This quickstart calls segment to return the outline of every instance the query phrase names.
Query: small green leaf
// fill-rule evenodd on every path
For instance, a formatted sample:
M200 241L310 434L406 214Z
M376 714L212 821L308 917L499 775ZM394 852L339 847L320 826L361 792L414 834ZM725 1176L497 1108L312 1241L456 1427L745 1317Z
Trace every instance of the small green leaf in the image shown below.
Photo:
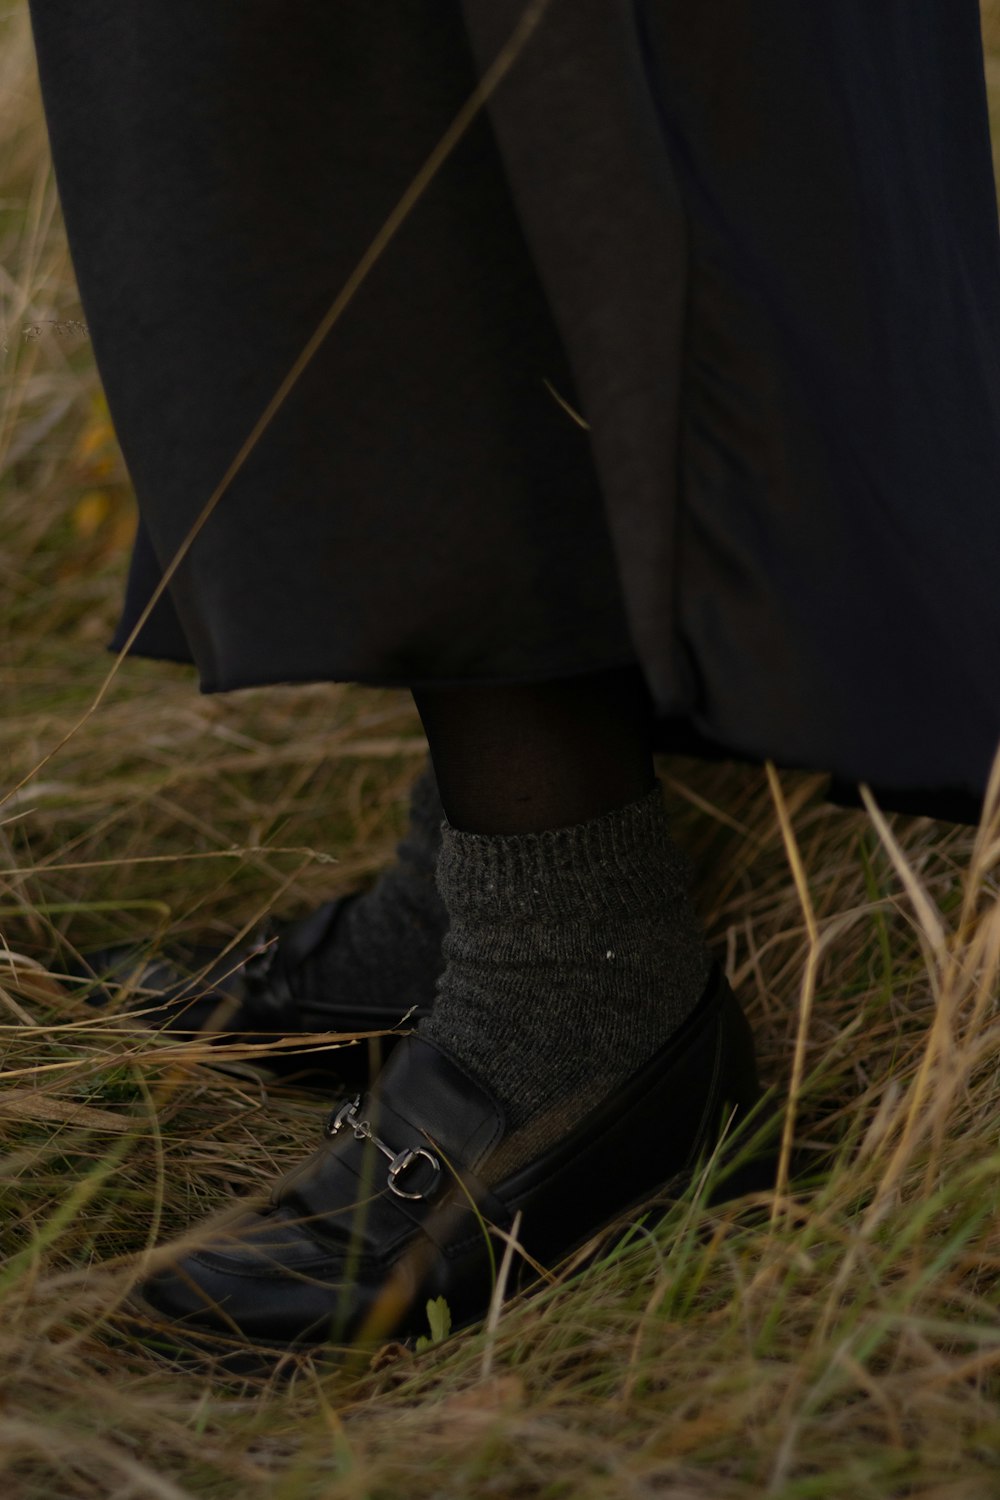
M426 1310L431 1336L421 1336L416 1340L415 1349L419 1353L445 1340L451 1332L451 1313L445 1298L440 1297L427 1301Z

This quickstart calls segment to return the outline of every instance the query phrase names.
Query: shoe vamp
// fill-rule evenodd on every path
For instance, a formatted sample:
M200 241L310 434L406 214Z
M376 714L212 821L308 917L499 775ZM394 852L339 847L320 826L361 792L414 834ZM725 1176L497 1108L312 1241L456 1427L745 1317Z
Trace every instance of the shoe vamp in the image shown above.
M338 1248L315 1241L300 1222L282 1211L249 1216L213 1243L178 1260L143 1283L140 1294L150 1307L180 1327L238 1333L246 1338L286 1343L299 1339L349 1336L385 1280L386 1270L359 1244L346 1241Z
M336 1277L347 1261L357 1265L359 1258L372 1263L376 1258L365 1234L366 1218L361 1205L353 1215L326 1216L322 1232L318 1230L315 1216L299 1214L286 1206L246 1216L208 1244L192 1253L191 1260L227 1273L266 1277L300 1273Z

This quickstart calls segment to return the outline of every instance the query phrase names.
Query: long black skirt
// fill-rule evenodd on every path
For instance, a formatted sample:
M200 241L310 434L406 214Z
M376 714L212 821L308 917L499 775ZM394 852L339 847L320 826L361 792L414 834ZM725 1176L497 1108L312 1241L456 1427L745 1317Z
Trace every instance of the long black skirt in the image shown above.
M1000 254L977 0L628 0L551 0L507 75L368 276L194 542L136 645L145 654L195 662L204 690L319 679L403 684L559 678L639 659L671 745L832 772L837 796L864 779L892 806L975 818L1000 736ZM525 0L93 0L67 7L32 3L32 20L55 167L83 309L141 514L120 642L288 368L524 11Z

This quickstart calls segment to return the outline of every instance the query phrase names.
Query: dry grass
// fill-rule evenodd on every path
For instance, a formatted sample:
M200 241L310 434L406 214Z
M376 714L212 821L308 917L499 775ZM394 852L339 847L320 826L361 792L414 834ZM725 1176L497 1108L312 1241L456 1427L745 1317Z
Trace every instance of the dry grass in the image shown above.
M316 1135L319 1102L244 1074L221 1074L96 1023L57 981L72 944L182 930L229 934L273 907L290 912L353 884L388 857L423 745L404 696L338 686L198 699L186 671L127 664L102 708L0 812L0 1022L6 1078L0 1106L3 1265L0 1269L0 1470L12 1496L387 1500L391 1497L622 1497L979 1500L1000 1493L1000 1357L998 1192L998 817L982 831L825 805L819 779L675 762L662 766L679 828L695 862L704 913L757 1029L766 1077L787 1091L797 1044L804 1077L794 1113L798 1145L818 1166L758 1212L709 1210L693 1193L654 1233L642 1232L575 1281L504 1311L495 1340L467 1334L419 1359L400 1353L374 1370L336 1377L302 1369L290 1387L240 1392L164 1367L109 1328L109 1318L148 1248L296 1159ZM52 335L25 342L19 328L34 319L79 317L46 151L23 6L0 12L0 148L3 164L0 311L7 329L0 437L3 507L0 783L15 787L86 709L108 668L101 651L119 598L130 512L128 485L102 421L87 342ZM988 0L987 35L1000 37L1000 2Z

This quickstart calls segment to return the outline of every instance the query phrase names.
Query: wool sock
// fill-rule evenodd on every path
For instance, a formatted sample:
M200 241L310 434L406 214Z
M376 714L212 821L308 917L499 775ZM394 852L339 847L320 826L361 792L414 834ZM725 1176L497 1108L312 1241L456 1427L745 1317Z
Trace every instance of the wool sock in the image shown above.
M443 966L442 945L447 926L447 912L434 880L444 814L432 769L428 766L412 787L408 830L397 846L395 863L382 872L371 889L352 900L335 922L329 941L306 959L291 980L305 1028L323 1031L328 1025L326 1006L347 996L360 1009L385 1005L401 1017L413 1006L431 1004L435 982Z
M498 1097L511 1133L489 1166L494 1180L548 1148L654 1054L686 1017L704 991L712 961L687 892L687 860L669 834L660 785L644 797L581 824L536 834L475 835L444 826L437 880L450 921L444 945L445 964L431 1016L420 1024L420 1033L449 1050Z

